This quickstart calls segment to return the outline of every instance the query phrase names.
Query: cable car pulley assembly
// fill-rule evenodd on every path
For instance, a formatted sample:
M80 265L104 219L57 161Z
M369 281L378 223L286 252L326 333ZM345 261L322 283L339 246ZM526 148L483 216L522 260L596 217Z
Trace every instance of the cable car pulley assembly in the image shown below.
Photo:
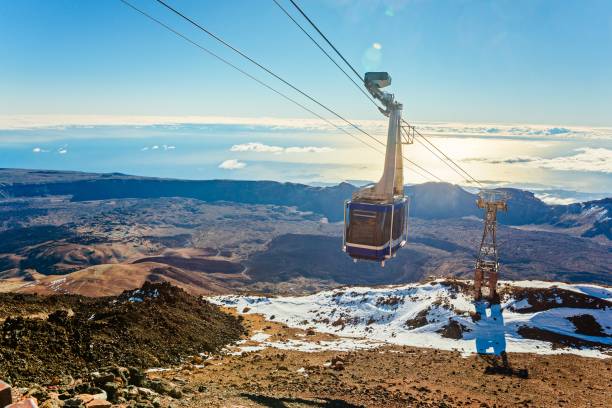
M412 143L411 127L404 127L401 116L403 105L396 101L393 94L381 90L391 84L391 76L386 72L367 72L365 76L364 83L371 95L382 103L385 109L380 109L383 114L389 118L383 175L378 182L364 187L354 193L351 200L345 202L344 215L343 250L356 261L360 259L380 262L384 266L385 260L394 257L397 251L406 244L409 208L409 198L404 195L403 176L403 159L402 148L403 138L408 143Z

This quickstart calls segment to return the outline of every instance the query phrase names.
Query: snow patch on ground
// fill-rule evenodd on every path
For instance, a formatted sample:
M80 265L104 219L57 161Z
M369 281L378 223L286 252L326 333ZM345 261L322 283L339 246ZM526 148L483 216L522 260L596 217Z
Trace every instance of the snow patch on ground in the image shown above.
M289 340L282 342L268 342L258 333L254 334L264 347L307 351L336 350L341 351L377 347L384 344L392 344L460 351L466 355L478 351L504 348L509 352L526 352L544 354L572 353L590 357L607 357L601 350L584 348L555 348L548 342L523 338L518 331L524 325L583 340L596 342L612 348L612 314L609 309L577 309L561 307L533 313L517 313L530 306L526 300L517 301L511 298L503 303L500 310L483 316L479 321L473 321L472 316L476 309L471 297L440 280L432 282L372 288L366 287L350 287L327 291L307 296L274 298L230 295L209 298L214 303L264 315L267 319L283 323L296 328L313 328L319 332L337 334L341 339L328 342L311 342L299 340ZM594 285L571 285L562 283L535 281L501 282L519 287L542 288L556 287L607 300L612 299L612 290ZM576 327L566 318L586 313L591 314L602 327L607 337L582 335L575 332ZM459 335L441 335L449 326L449 322L460 330Z
M337 351L342 352L375 348L385 345L385 343L381 342L372 341L365 339L341 338L337 340L325 341L308 341L296 339L291 339L280 341L265 341L258 344L259 345L245 346L239 344L226 350L229 355L241 355L247 353L260 351L266 348L273 348L281 350L290 350L306 352Z
M270 335L262 332L258 332L253 335L252 335L250 339L251 341L262 342L266 340L270 337Z
M361 339L341 338L337 340L327 341L319 341L315 342L292 339L280 342L267 342L263 345L283 350L294 350L306 352L333 351L343 352L356 350L369 349L379 347L385 344L377 342Z

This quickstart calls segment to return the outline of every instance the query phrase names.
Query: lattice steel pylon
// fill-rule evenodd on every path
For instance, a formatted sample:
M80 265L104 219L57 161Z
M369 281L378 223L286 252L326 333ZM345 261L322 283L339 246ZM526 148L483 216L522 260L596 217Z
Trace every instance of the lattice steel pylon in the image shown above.
M484 228L478 257L476 262L474 282L475 289L474 300L480 300L484 297L492 303L499 303L499 297L496 289L497 285L499 269L499 264L496 237L497 215L497 210L507 211L507 194L497 190L481 190L478 195L477 204L478 207L484 209ZM485 293L483 295L483 289L487 289Z

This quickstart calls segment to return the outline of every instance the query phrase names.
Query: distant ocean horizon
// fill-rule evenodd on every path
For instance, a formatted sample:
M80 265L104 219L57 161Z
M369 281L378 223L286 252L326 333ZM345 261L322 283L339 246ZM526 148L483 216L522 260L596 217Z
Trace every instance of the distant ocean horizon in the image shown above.
M324 186L352 180L353 184L362 185L379 178L384 156L342 133L311 120L295 119L248 119L217 118L199 123L64 123L46 123L36 125L26 121L7 124L6 118L0 118L0 167L76 171L103 173L119 172L132 175L186 179L217 179L270 180ZM417 127L452 157L458 161L488 187L514 187L532 191L546 203L563 204L612 196L612 129L556 126L424 123ZM418 144L404 146L405 156L425 167L445 181L472 189L476 187L462 179ZM364 121L361 125L384 141L386 130L384 121ZM417 184L435 180L418 175L408 164L405 169L406 184Z

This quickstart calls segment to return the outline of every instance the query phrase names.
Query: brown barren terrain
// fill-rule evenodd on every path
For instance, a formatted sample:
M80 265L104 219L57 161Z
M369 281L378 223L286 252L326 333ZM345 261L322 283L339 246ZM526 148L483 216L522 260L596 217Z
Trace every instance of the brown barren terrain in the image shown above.
M612 400L612 361L608 359L591 359L568 354L560 355L509 354L512 367L529 369L529 378L523 379L513 376L485 374L488 363L478 356L463 357L457 352L398 346L385 347L349 352L303 352L270 348L241 355L227 355L208 360L202 369L188 364L179 369L150 375L170 379L184 379L191 388L202 390L181 401L187 407L445 407L609 407ZM246 325L250 327L251 333L262 331L271 335L270 340L288 339L292 338L316 342L330 339L330 335L315 334L288 328L278 323L268 322L258 315L244 315Z

